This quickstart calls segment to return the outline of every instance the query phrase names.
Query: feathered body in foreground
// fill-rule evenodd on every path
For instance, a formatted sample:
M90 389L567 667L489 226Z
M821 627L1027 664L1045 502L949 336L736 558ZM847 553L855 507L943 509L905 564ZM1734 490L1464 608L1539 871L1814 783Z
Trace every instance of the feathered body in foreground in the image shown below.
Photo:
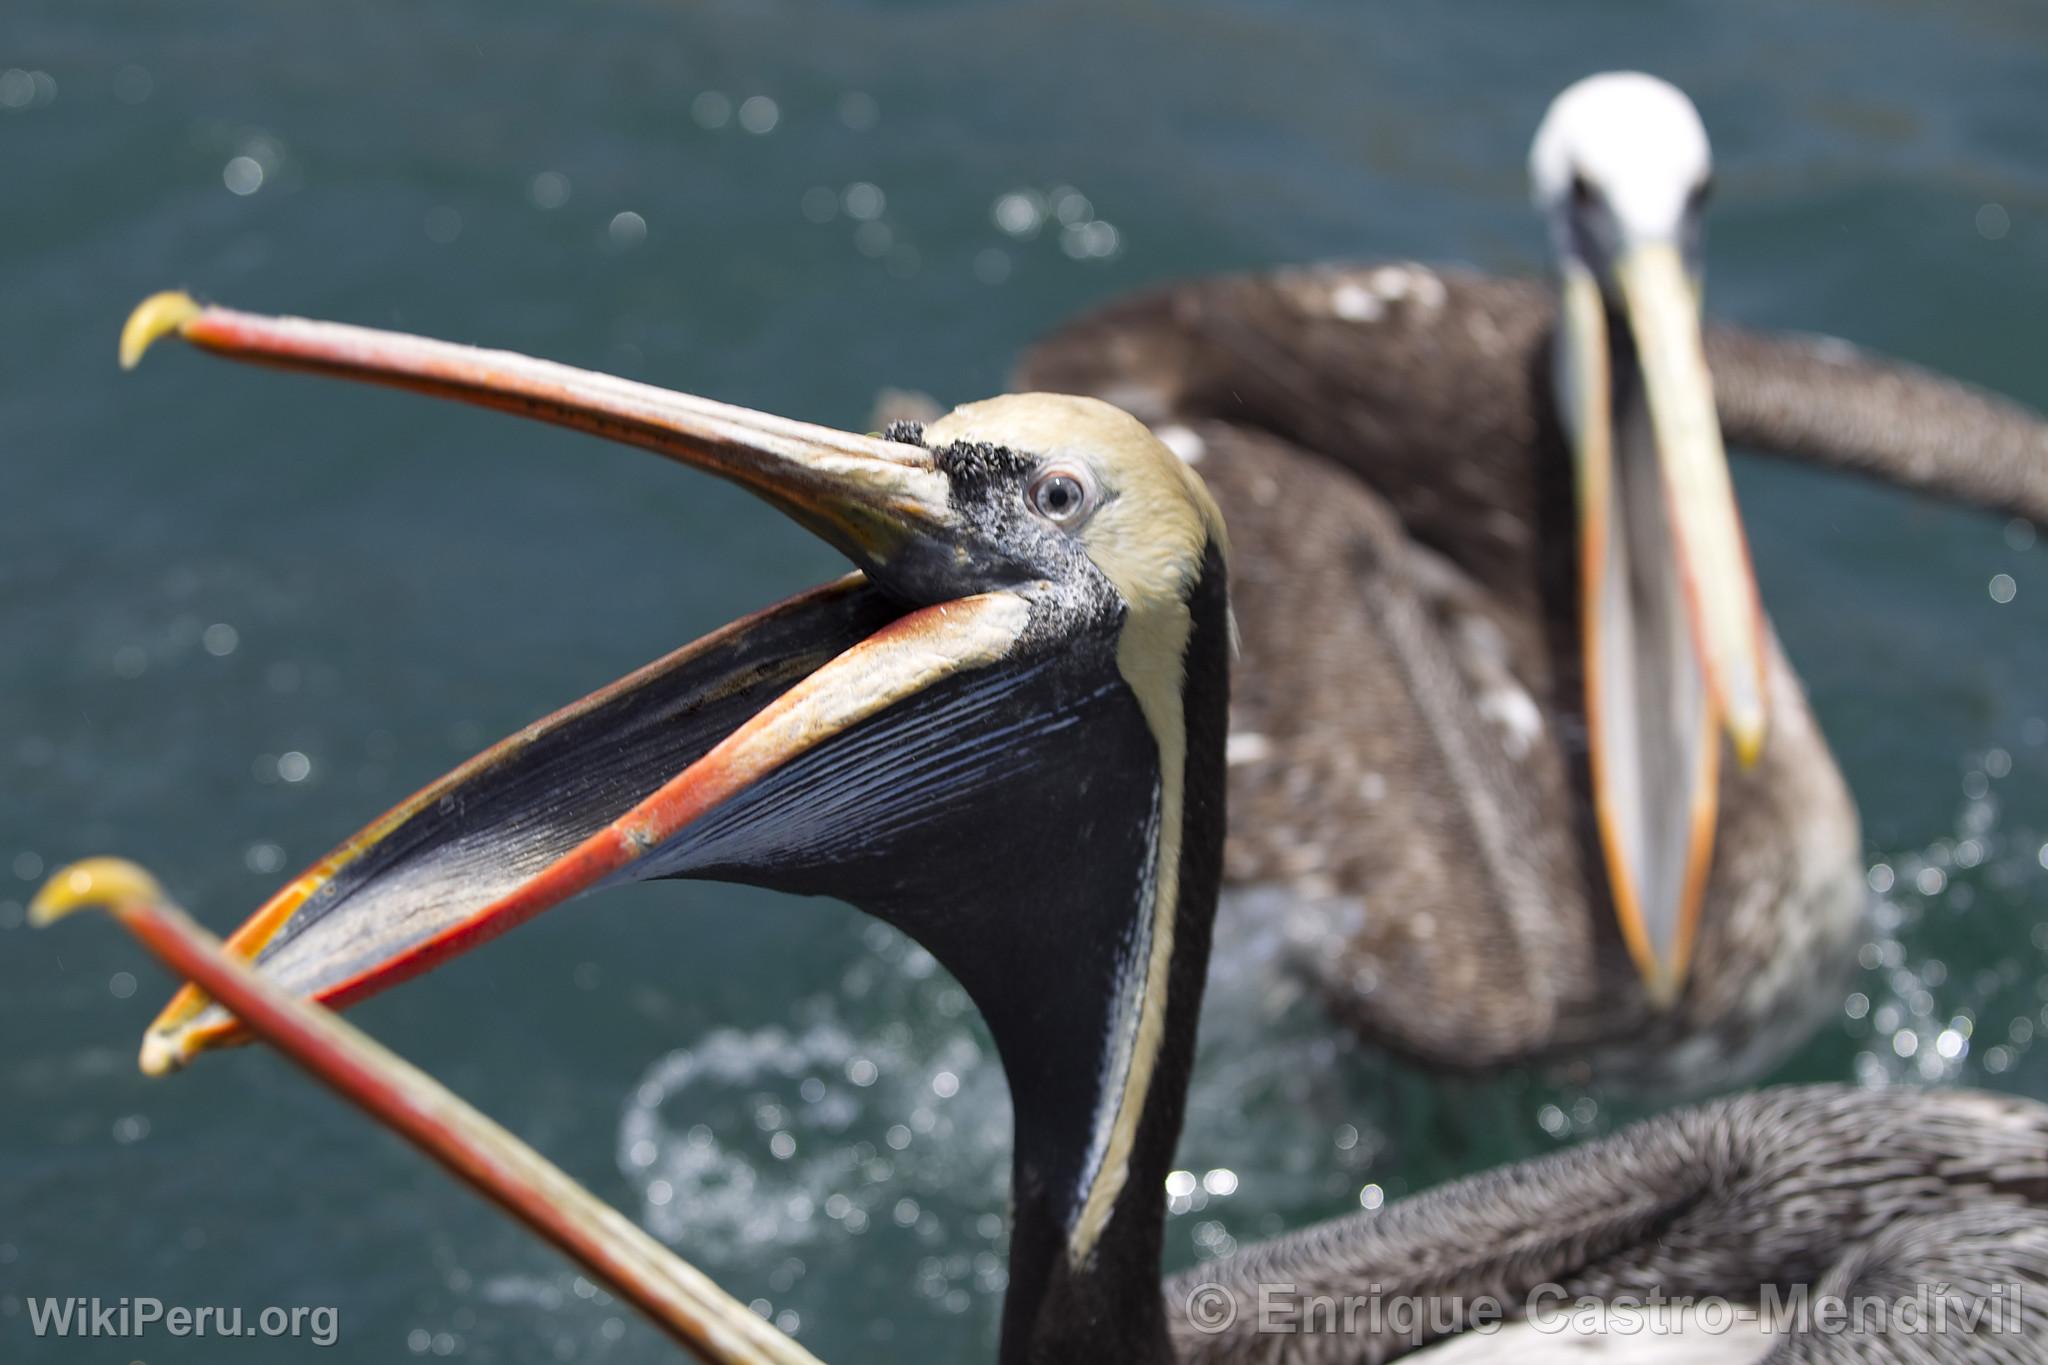
M2048 1109L2032 1102L1971 1092L1869 1091L1817 1085L1749 1094L1666 1115L1572 1149L1442 1186L1378 1210L1305 1229L1183 1273L1167 1284L1169 1309L1209 1285L1228 1296L1234 1321L1258 1322L1262 1284L1296 1323L1311 1322L1310 1304L1377 1296L1379 1322L1355 1311L1350 1328L1267 1337L1277 1348L1262 1349L1258 1332L1204 1334L1184 1311L1173 1320L1179 1360L1220 1365L1251 1361L1369 1365L1427 1346L1442 1330L1412 1331L1391 1309L1398 1300L1421 1301L1441 1321L1460 1323L1480 1299L1569 1315L1585 1301L1716 1299L1745 1312L1736 1322L1656 1308L1630 1332L1619 1313L1604 1334L1518 1326L1491 1336L1454 1335L1418 1356L1433 1362L1601 1362L1904 1361L2033 1362L2048 1345ZM1895 1334L1827 1332L1814 1312L1825 1297L1863 1304L1865 1326L1884 1322ZM1895 1328L1916 1310L1931 1330L1937 1299L1952 1331L1918 1337Z
M1306 928L1304 959L1333 1008L1371 1040L1432 1065L1471 1068L1590 1052L1609 1074L1690 1090L1753 1074L1805 1035L1848 965L1865 899L1855 808L1782 649L1759 615L1750 633L1768 726L1747 767L1712 735L1711 699L1677 685L1703 669L1696 631L1673 630L1687 584L1711 579L1735 605L1754 591L1740 544L1715 567L1688 556L1680 518L1654 470L1671 445L1644 399L1644 331L1666 325L1686 284L1668 269L1665 315L1647 319L1613 278L1646 288L1613 262L1673 246L1697 252L1705 140L1674 169L1655 160L1665 143L1687 141L1683 111L1581 124L1561 170L1537 165L1538 197L1558 225L1561 288L1407 264L1313 267L1171 287L1115 303L1058 332L1026 356L1018 386L1098 395L1140 416L1199 469L1228 516L1242 649L1232 708L1230 886L1283 893ZM2048 427L2038 415L1938 376L1864 355L1840 342L1707 326L1700 346L1729 441L2039 518L2048 515ZM1710 863L1695 839L1665 856L1663 910L1649 882L1617 906L1616 853L1633 836L1602 814L1661 802L1680 847L1706 818ZM1574 397L1588 367L1606 381L1605 436L1618 469L1641 463L1650 493L1609 512L1588 501L1586 405ZM1590 673L1616 662L1642 679L1631 709L1605 701L1609 753L1641 753L1642 791L1608 777L1621 799L1602 803ZM1603 538L1633 552L1638 577L1604 603L1587 598L1588 548ZM1663 178L1664 223L1643 202L1644 167ZM1690 959L1661 999L1654 973L1672 955ZM1619 152L1600 141L1618 126L1637 130ZM1675 637L1667 658L1655 657L1657 630ZM1692 711L1663 716L1667 695Z

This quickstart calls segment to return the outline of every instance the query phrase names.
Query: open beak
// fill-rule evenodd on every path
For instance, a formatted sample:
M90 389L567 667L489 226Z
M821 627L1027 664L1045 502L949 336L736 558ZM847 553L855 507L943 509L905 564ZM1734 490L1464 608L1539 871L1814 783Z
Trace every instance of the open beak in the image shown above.
M854 758L833 762L847 736L884 713L918 709L926 731L942 732L960 690L941 683L1003 660L1022 633L1031 608L1006 582L999 552L952 512L947 478L923 447L837 432L539 360L361 328L201 307L183 295L158 295L138 309L122 339L125 364L166 334L230 357L369 380L499 408L622 440L744 485L847 554L863 572L746 618L622 679L493 746L376 821L285 885L226 944L283 988L340 1007L419 973L601 883L761 866L845 838L848 810L874 815L877 803L814 799L824 783L844 793ZM148 1029L140 1061L152 1075L177 1068L201 1050L246 1036L238 1019L188 984ZM730 819L737 802L771 787L774 795Z
M922 448L799 422L530 357L344 324L259 315L202 305L183 293L153 295L134 311L123 330L119 353L124 368L134 368L152 343L168 335L230 358L378 383L524 415L635 445L729 479L757 494L843 552L860 568L884 580L916 571L923 553L935 548L948 559L955 545L946 481Z
M1755 762L1765 736L1764 631L1760 600L1734 496L1703 351L1697 292L1675 247L1657 242L1628 248L1613 269L1635 372L1614 374L1607 305L1593 274L1576 261L1566 265L1557 361L1578 476L1587 711L1597 819L1622 933L1653 1001L1666 1006L1677 997L1687 972L1714 841L1721 734L1727 734L1742 765Z

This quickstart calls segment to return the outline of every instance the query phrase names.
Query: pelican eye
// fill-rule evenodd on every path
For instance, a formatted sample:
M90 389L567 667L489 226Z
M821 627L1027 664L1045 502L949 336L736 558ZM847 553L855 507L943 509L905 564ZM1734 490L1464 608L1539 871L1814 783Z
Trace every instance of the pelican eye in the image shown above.
M1088 486L1079 474L1065 469L1055 469L1042 474L1030 485L1027 495L1031 507L1040 516L1056 525L1070 526L1081 520L1089 509L1092 501Z

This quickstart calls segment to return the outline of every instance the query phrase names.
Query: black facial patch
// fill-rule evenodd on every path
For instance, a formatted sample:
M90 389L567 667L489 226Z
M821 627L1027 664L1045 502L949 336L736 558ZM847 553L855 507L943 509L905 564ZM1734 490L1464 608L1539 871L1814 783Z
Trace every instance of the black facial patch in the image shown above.
M1020 487L1024 476L1036 468L1037 459L1009 448L988 443L957 442L932 452L937 466L950 480L956 502L981 501L998 485Z
M1026 489L1045 461L1040 455L988 442L957 442L930 450L937 468L947 477L952 508L976 533L973 540L980 547L1000 547L1000 558L990 555L991 585L1014 585L1034 578L1050 585L1047 616L1035 617L1027 635L1108 627L1121 618L1124 603L1070 528L1053 524L1029 508Z

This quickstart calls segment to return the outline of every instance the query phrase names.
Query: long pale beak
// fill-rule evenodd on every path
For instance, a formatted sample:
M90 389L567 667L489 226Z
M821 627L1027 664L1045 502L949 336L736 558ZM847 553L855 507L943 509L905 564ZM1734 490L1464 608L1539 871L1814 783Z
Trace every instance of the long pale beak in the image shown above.
M733 481L767 500L882 580L918 573L926 553L950 560L957 544L945 480L922 448L800 422L522 355L338 323L254 314L200 304L186 294L171 292L151 296L132 313L121 335L122 367L133 368L154 343L168 335L229 358L373 382L523 415L634 445Z
M925 448L842 433L528 358L353 327L203 308L176 294L146 302L123 337L125 361L169 333L219 354L414 388L617 438L728 478L756 492L843 551L866 572L738 622L585 698L492 747L367 827L278 891L227 942L282 987L339 1007L421 972L601 883L761 866L844 836L814 792L846 778L825 761L802 764L875 717L921 702L936 712L924 732L944 733L945 680L1001 661L1022 632L1030 608L1002 585L1000 554L950 510L948 481ZM185 987L148 1030L141 1055L145 1072L171 1071L205 1048L244 1037L240 1024L196 986ZM769 784L780 784L742 834L717 817Z
M702 1360L718 1365L817 1365L816 1358L494 1121L327 1010L302 1002L253 971L191 920L144 870L116 859L94 859L60 870L30 904L30 922L41 926L83 908L104 907L174 973L201 983L256 1033L372 1119L400 1135L557 1248Z
M1566 264L1557 351L1558 385L1578 476L1587 713L1596 816L1620 928L1652 1001L1663 1007L1675 1000L1688 970L1716 832L1720 734L1727 733L1742 763L1754 762L1765 736L1764 635L1759 599L1730 480L1702 348L1697 296L1676 249L1659 244L1632 249L1615 268L1638 374L1618 380L1612 369L1607 306L1592 273L1575 261ZM1640 381L1641 393L1628 392L1617 408L1617 385Z
M1720 720L1745 768L1760 754L1767 723L1764 674L1764 633L1760 597L1735 497L1704 353L1698 293L1675 246L1659 243L1637 247L1617 260L1615 271L1638 357L1669 504L1673 543L1690 611L1691 630Z

